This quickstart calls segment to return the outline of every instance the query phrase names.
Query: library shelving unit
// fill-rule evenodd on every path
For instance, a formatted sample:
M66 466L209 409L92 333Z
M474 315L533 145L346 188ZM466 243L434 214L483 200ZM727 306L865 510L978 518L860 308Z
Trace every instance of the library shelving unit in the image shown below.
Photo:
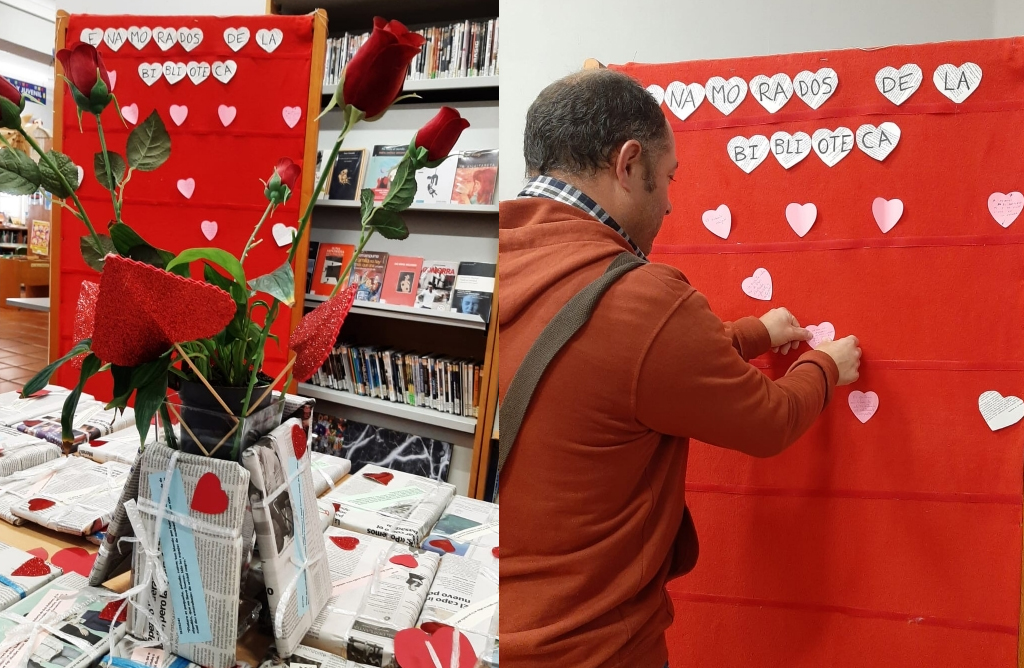
M342 328L341 340L352 345L386 347L474 360L482 364L478 418L469 418L302 383L298 393L317 399L317 411L454 444L449 477L460 493L483 499L489 486L487 476L496 417L497 389L497 287L489 324L475 316L373 303L356 303ZM498 147L498 76L409 80L403 91L418 93L419 99L401 101L376 123L362 123L349 133L343 149L367 149L367 160L375 144L403 144L445 104L456 107L471 123L452 151L491 149ZM498 205L414 204L403 216L411 233L408 239L394 242L375 235L365 249L434 260L498 262ZM411 28L498 17L498 0L269 0L268 13L301 14L319 9L327 13L328 37L370 31L374 15L400 20ZM310 242L356 244L359 233L358 202L319 200L314 211ZM331 146L341 128L341 113L333 110L320 120L320 147ZM306 294L306 308L315 307L322 298ZM323 87L324 105L334 92L334 86ZM307 258L306 248L299 248L298 257ZM303 267L297 267L297 278L304 276Z

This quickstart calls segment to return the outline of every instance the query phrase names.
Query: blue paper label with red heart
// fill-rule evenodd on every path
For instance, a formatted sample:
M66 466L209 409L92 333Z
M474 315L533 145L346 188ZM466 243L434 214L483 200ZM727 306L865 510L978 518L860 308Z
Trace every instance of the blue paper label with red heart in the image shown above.
M307 560L306 549L307 529L305 511L305 498L303 494L302 476L296 475L298 467L298 461L290 455L287 459L287 471L291 481L290 490L293 505L297 512L294 547L296 560L301 564ZM299 574L296 590L297 604L297 613L301 618L309 608L309 598L307 584L306 570L304 568Z

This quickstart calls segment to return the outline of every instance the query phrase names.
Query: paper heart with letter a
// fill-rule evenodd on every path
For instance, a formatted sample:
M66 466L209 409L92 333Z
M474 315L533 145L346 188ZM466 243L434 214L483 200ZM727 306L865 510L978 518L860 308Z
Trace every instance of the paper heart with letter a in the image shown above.
M212 472L206 472L198 480L191 504L191 508L196 511L208 514L220 514L226 511L229 504L229 500L221 485L219 478Z
M394 637L395 657L401 668L473 668L477 662L477 657L471 643L466 635L449 626L442 626L431 634L417 628L407 629L398 632Z
M125 366L134 366L156 359L174 344L213 336L222 330L234 317L236 308L234 301L226 291L207 283L182 277L144 263L111 254L106 257L96 303L92 350L104 362Z

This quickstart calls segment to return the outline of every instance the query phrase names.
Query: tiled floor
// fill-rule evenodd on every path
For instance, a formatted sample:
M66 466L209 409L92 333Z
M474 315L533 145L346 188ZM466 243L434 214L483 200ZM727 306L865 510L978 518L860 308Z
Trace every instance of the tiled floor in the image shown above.
M0 393L17 390L47 363L48 313L0 308Z

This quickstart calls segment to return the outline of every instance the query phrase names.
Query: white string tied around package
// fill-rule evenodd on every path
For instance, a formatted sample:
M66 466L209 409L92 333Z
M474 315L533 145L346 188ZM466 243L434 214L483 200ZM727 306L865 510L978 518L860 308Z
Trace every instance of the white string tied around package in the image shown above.
M51 612L34 621L7 611L0 612L0 618L14 622L18 625L9 631L0 645L0 653L20 643L25 643L26 647L20 653L15 668L28 668L28 662L41 639L42 634L49 634L76 647L88 654L94 647L84 640L65 633L55 627L77 611L73 608L63 614ZM78 590L56 594L55 598L62 600L78 598Z

